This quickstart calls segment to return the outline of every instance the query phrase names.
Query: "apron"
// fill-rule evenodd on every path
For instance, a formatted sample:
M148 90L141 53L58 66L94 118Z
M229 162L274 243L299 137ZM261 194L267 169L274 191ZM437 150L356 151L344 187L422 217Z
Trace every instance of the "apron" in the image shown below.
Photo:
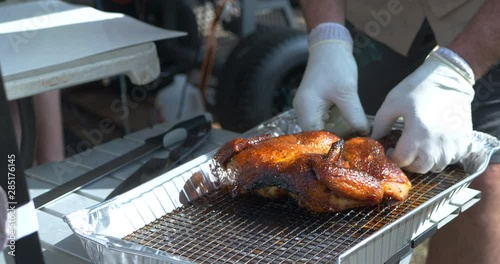
M457 35L461 33L473 16L483 4L484 0L348 0L346 11L347 20L351 23L359 30L364 32L371 37L388 46L398 53L406 56L414 39L421 27L425 19L428 21L439 46L447 46Z

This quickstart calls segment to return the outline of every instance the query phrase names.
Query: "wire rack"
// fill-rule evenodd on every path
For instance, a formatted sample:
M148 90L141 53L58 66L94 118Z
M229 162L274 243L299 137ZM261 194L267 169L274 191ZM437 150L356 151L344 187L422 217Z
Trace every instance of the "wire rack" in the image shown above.
M179 208L124 237L125 240L156 249L199 263L219 263L223 262L234 263L332 263L343 252L404 215L468 176L458 167L449 167L441 173L409 174L413 187L407 200L399 205L360 208L336 213L312 213L300 208L291 200L272 200L251 196L242 196L233 198L226 192L219 190L214 191L193 201L188 205Z

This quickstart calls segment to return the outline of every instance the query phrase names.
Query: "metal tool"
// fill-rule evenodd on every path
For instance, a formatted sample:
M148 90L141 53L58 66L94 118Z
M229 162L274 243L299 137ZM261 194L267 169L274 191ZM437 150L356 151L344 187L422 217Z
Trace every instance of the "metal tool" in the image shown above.
M201 126L198 131L192 131L197 132L187 136L182 144L170 151L168 158L153 158L149 160L132 174L124 181L113 190L113 192L108 195L105 200L108 200L116 196L124 193L163 174L182 162L190 154L201 145L208 136L211 130L211 125Z
M121 168L126 165L142 157L147 154L162 148L172 146L183 141L190 135L197 135L200 129L205 130L207 126L211 126L212 118L210 114L207 113L178 123L163 134L146 139L144 144L94 169L87 172L80 176L50 190L38 196L33 199L36 208L38 209L43 207L56 200L61 198L106 175Z

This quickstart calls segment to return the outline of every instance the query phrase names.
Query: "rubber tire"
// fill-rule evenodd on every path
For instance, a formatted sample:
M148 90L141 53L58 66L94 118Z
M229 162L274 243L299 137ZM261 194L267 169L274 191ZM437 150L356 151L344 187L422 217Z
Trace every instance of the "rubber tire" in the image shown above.
M284 110L281 106L274 105L276 91L289 73L298 72L300 81L306 65L308 56L307 33L289 28L271 28L254 32L241 40L228 57L218 77L218 85L216 89L216 101L214 109L214 116L224 129L240 132L244 132Z
M175 20L171 21L167 18L175 11L165 10L165 0L150 0L146 2L145 11L146 23L165 29L187 32L186 36L170 39L155 41L158 56L160 61L161 71L169 74L158 78L154 81L157 88L152 90L148 89L148 93L153 96L158 92L158 88L162 88L172 83L174 75L178 73L188 73L195 65L199 64L199 53L202 41L198 30L198 24L195 15L193 11L194 5L192 0L167 0L175 2L176 10ZM103 2L103 10L113 12L122 12L137 19L138 15L133 1L122 4L107 0ZM113 78L111 89L114 94L121 94L120 87L119 78ZM130 79L126 77L127 91L128 95L137 85L131 83Z
M198 23L195 15L193 11L194 5L192 1L184 0L168 0L175 2L175 11L165 10L164 0L149 0L146 9L147 16L154 17L153 21L148 22L164 29L175 30L188 33L187 35L171 39L156 41L159 58L162 66L174 65L184 71L190 70L194 63L198 62L199 51L202 41L198 29ZM170 21L172 20L168 17L174 15L170 12L176 12L174 21Z

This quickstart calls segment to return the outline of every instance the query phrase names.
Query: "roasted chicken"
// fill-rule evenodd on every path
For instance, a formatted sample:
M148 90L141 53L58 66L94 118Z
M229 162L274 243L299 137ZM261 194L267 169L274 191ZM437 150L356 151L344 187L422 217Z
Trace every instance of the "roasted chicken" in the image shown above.
M234 194L256 193L262 196L272 198L291 196L297 201L298 205L315 212L334 212L356 207L375 205L385 202L400 202L406 199L411 188L411 184L408 178L398 166L386 158L383 146L378 142L372 139L364 137L356 137L344 141L335 135L325 131L311 131L275 137L267 136L260 136L248 139L238 138L223 145L214 156L215 165L213 171L223 186Z

